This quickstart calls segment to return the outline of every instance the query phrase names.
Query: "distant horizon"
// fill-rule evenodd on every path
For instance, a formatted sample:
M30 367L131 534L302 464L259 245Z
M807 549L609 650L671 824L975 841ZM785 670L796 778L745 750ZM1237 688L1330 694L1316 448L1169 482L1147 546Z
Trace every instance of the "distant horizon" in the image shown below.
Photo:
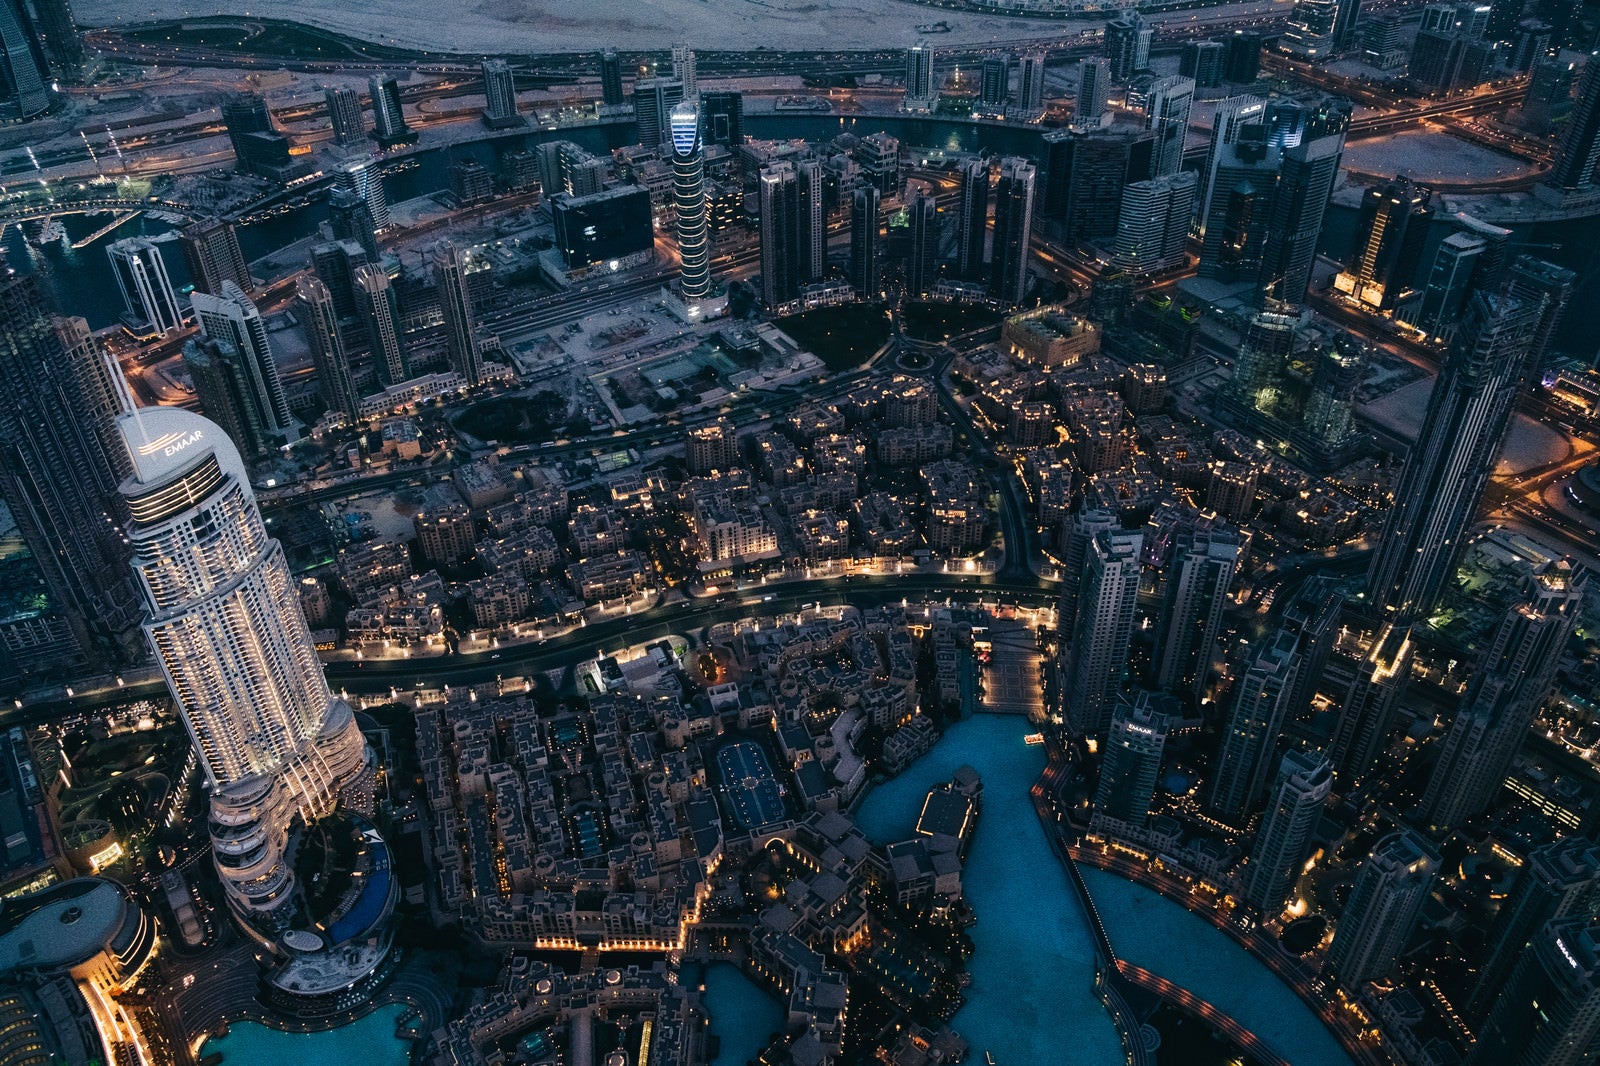
M228 16L297 23L388 46L417 50L484 54L588 52L612 46L625 51L666 50L678 42L706 51L766 48L779 51L823 51L905 48L925 38L936 47L966 47L1030 37L1070 36L1113 17L1108 12L1067 19L1038 19L951 9L913 0L806 0L781 6L756 0L652 0L609 7L578 0L479 0L452 10L448 24L440 25L435 6L420 0L377 0L360 8L330 0L279 0L268 15L247 0L188 0L179 8L162 8L151 0L82 0L73 7L76 22L86 30L127 24ZM1237 0L1202 9L1236 18L1249 7L1278 15L1284 5L1265 0ZM949 30L923 35L915 27L940 23Z

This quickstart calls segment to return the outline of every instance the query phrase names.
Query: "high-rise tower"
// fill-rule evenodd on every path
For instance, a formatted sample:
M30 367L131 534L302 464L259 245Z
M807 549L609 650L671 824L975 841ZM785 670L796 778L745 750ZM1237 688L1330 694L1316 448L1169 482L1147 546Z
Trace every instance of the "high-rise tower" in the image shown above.
M43 113L50 107L49 70L41 43L31 20L15 0L0 4L0 58L4 65L4 88L9 103L18 117L25 120Z
M1431 193L1402 177L1386 184L1369 188L1363 197L1355 247L1345 264L1346 269L1335 277L1335 287L1373 309L1391 310L1399 298L1418 284L1422 253L1432 213L1430 205Z
M382 174L375 159L369 158L348 161L338 166L333 175L335 192L344 192L359 198L367 207L374 234L379 233L389 228L391 221ZM351 239L341 235L341 239Z
M1327 205L1338 173L1344 142L1343 127L1303 138L1300 144L1284 149L1262 265L1260 288L1270 298L1297 305L1304 302Z
M989 296L1003 303L1014 306L1021 304L1028 294L1033 210L1036 186L1036 167L1020 157L1002 160L1000 176L995 187L995 231L989 283Z
M323 92L333 135L333 143L340 147L361 143L366 139L366 135L359 95L355 89L347 86L329 86Z
M1086 546L1075 619L1061 621L1072 626L1067 646L1066 716L1070 727L1078 736L1101 737L1106 733L1120 688L1132 637L1141 563L1142 533L1116 529L1097 532Z
M1127 82L1137 73L1149 66L1149 58L1153 37L1153 30L1137 11L1126 11L1107 23L1104 32L1104 54L1110 62L1113 79L1118 82Z
M1368 595L1374 606L1405 620L1427 616L1451 578L1463 538L1470 527L1508 425L1513 399L1522 376L1529 342L1537 322L1537 310L1508 297L1480 292L1468 303L1461 328L1436 381L1417 440L1409 454L1368 575Z
M128 552L117 526L119 505L115 495L122 456L106 446L117 441L108 430L115 417L132 404L105 353L78 320L54 320L33 276L13 274L0 280L0 491L41 571L53 610L64 616L76 646L90 665L101 668L139 658L139 599L127 568Z
M906 292L911 295L924 295L931 290L935 277L939 243L939 231L936 198L925 193L918 193L911 203L909 208L911 227L911 251L906 274Z
M697 105L687 100L673 107L670 118L673 176L673 195L676 214L676 230L681 260L680 291L685 299L700 299L710 294L709 246L700 117Z
M274 358L266 327L254 302L232 281L223 281L217 295L195 292L191 298L197 324L205 337L225 341L242 356L252 392L258 397L259 406L269 420L266 429L268 433L280 434L288 430L293 424Z
M112 242L106 250L126 308L124 321L131 330L146 335L165 335L183 329L184 318L159 245L144 237L131 237Z
M625 101L623 88L621 59L615 49L607 48L602 51L600 59L601 103L608 106L622 105Z
M1210 678L1212 663L1217 654L1216 642L1231 583L1240 561L1241 549L1238 535L1229 530L1197 531L1181 539L1170 563L1160 621L1157 630L1151 680L1156 688L1181 693L1198 700Z
M518 113L514 75L508 63L501 59L490 59L483 62L481 66L485 96L484 124L491 128L500 129L522 125L524 121Z
M850 278L857 298L863 300L873 299L878 292L879 205L880 201L878 190L871 186L860 186L853 192L851 207L850 260Z
M918 43L906 51L906 108L926 110L930 107L934 95L933 72L933 50L925 43Z
M326 285L313 274L304 276L297 283L297 302L305 321L305 326L320 390L328 407L353 419L359 415L359 397L353 383L349 359L345 349L331 295Z
M444 325L447 358L451 368L461 375L469 387L479 385L483 379L483 361L466 279L466 266L463 254L448 239L435 243L432 253L433 276L438 292Z
M800 290L800 243L802 236L800 221L800 185L794 164L786 160L762 166L759 179L760 215L760 236L763 301L769 309L774 309L797 298Z
M1597 163L1600 163L1600 63L1590 59L1585 65L1579 78L1575 104L1560 135L1554 162L1545 179L1546 184L1561 190L1573 190L1593 186Z
M247 290L252 287L252 280L232 223L215 217L190 223L181 230L183 252L193 285L197 291L216 295L220 293L223 282L230 281L240 288Z
M144 629L194 744L211 794L210 825L214 862L234 912L258 927L294 899L294 874L285 857L289 829L297 817L309 823L333 810L341 789L362 775L366 749L350 708L329 693L281 546L266 532L238 452L216 424L180 408L151 408L118 421L133 471L120 488L131 517L127 532L147 611Z
M1112 80L1111 61L1103 57L1090 57L1082 60L1079 65L1079 85L1075 103L1074 122L1077 126L1097 123L1107 107Z
M1192 78L1170 76L1157 80L1149 89L1146 104L1146 127L1157 133L1152 168L1154 177L1158 178L1178 173L1182 166L1182 159L1195 92L1195 84Z
M380 382L386 386L397 384L411 377L403 343L397 296L386 272L376 265L366 264L356 268L352 280L357 311L365 321L373 358Z
M683 100L693 103L697 101L699 95L696 56L693 50L686 44L679 44L672 47L672 59L673 77L681 83Z
M1096 813L1133 825L1142 825L1146 822L1159 775L1165 740L1173 720L1157 706L1162 697L1153 698L1151 693L1139 693L1135 699L1120 699L1113 713L1103 750L1100 773L1094 797Z
M981 280L984 274L990 185L990 173L988 163L981 159L972 159L963 163L960 169L961 181L957 244L957 272L959 277L968 280Z
M1575 1066L1593 1062L1600 1053L1600 931L1588 916L1576 916L1547 924L1536 933L1517 964L1480 1033L1467 1062L1468 1066Z
M1212 779L1210 806L1222 819L1242 823L1264 793L1279 760L1277 754L1289 698L1296 678L1298 637L1287 629L1280 629L1268 642L1260 646L1233 690L1233 702L1218 748Z
M1479 1017L1489 1011L1528 944L1548 922L1572 917L1588 918L1600 904L1600 847L1581 837L1566 837L1533 850L1517 874L1488 933L1478 974L1467 1006L1470 1013Z
M414 142L418 137L405 120L402 101L397 81L394 76L382 73L375 73L369 77L369 90L373 107L374 127L371 136L386 148L401 144Z
M1331 790L1333 778L1331 765L1322 754L1310 751L1291 750L1282 757L1272 797L1251 850L1244 876L1244 900L1265 916L1276 916L1287 900L1306 857L1309 841Z
M1379 841L1360 867L1327 956L1342 986L1353 991L1366 982L1387 976L1416 928L1418 917L1440 869L1440 856L1426 839L1410 831L1395 831Z

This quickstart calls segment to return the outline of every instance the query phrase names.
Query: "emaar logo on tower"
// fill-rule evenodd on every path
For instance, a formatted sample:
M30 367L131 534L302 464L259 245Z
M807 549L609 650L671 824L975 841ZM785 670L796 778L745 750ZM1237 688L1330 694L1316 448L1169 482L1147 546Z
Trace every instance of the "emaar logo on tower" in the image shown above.
M142 457L159 453L170 458L203 439L205 432L199 428L186 433L180 432L171 432L141 445L137 453Z

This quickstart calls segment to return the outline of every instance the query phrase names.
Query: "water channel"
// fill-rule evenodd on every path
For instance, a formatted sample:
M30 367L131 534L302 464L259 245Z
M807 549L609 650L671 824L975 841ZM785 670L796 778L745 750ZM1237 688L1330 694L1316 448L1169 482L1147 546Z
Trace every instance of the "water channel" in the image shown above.
M281 1066L285 1063L360 1063L364 1066L405 1066L409 1061L410 1050L407 1043L394 1035L396 1023L406 1009L398 1004L378 1009L360 1020L336 1029L313 1033L289 1033L252 1022L233 1022L226 1036L206 1040L201 1049L202 1058L216 1052L222 1055L222 1066Z

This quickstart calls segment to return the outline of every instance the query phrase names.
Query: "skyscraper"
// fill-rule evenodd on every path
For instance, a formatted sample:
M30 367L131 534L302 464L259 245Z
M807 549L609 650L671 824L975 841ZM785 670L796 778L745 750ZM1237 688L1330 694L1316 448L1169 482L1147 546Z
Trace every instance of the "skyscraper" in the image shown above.
M1113 80L1126 83L1139 71L1148 68L1153 32L1137 11L1126 11L1107 23L1104 32L1104 54L1110 62Z
M1436 381L1418 437L1409 454L1368 575L1368 596L1374 605L1401 619L1421 618L1430 613L1453 573L1461 542L1470 527L1508 425L1511 407L1523 370L1529 341L1537 322L1536 309L1507 297L1479 292L1466 306L1461 328Z
M675 79L651 78L635 80L632 95L640 144L652 148L659 146L668 137L671 110L686 98L683 83Z
M1355 244L1342 272L1335 277L1334 287L1371 308L1388 311L1419 282L1422 254L1432 216L1430 191L1414 185L1402 176L1385 185L1369 187L1363 197Z
M333 143L338 146L347 146L363 142L366 136L359 95L355 89L347 86L327 86L323 92L333 134Z
M1220 41L1196 41L1186 43L1181 54L1179 73L1194 80L1197 88L1207 89L1219 87L1223 81L1225 54L1225 45Z
M619 55L614 48L605 48L600 55L601 104L609 106L622 105L625 101L622 77L622 63Z
M1332 39L1332 49L1335 54L1345 54L1355 49L1357 42L1356 32L1360 17L1361 0L1338 0Z
M374 119L374 128L371 135L379 144L386 148L416 141L417 135L405 121L402 100L395 76L379 72L372 74L368 80Z
M927 44L919 42L906 51L906 91L905 108L910 109L925 110L930 109L935 91L933 80L933 51Z
M1113 713L1103 750L1100 773L1093 801L1097 813L1127 824L1142 825L1147 821L1155 787L1159 778L1162 757L1171 717L1158 707L1161 698L1141 692L1131 699L1119 699Z
M1212 663L1217 654L1216 642L1231 583L1240 561L1241 548L1237 533L1223 529L1194 531L1181 539L1169 563L1161 614L1156 634L1151 680L1155 688L1184 694L1198 701L1210 679Z
M911 251L906 272L906 292L911 295L924 295L931 290L935 277L940 238L936 198L920 191L913 199L909 208L911 228Z
M1327 956L1343 988L1354 991L1366 982L1387 976L1416 928L1418 916L1432 888L1440 866L1440 856L1426 839L1410 831L1396 831L1381 839L1360 867Z
M1064 642L1068 655L1065 707L1069 726L1076 735L1098 738L1106 733L1121 685L1132 636L1139 580L1142 533L1115 529L1097 532L1086 546L1075 619L1061 621L1072 626L1069 639Z
M1474 675L1448 732L1439 743L1440 753L1420 802L1432 825L1453 828L1487 809L1502 786L1515 756L1525 742L1532 719L1552 688L1562 654L1575 628L1583 597L1582 574L1565 562L1546 565L1529 578L1526 600L1510 608L1497 628L1487 654Z
M494 129L500 129L523 125L524 121L517 111L515 80L509 65L503 59L490 59L483 62L481 66L485 96L484 125Z
M1079 84L1074 113L1074 123L1081 125L1096 123L1107 108L1112 79L1111 61L1103 57L1088 57L1079 62Z
M672 47L672 59L673 77L682 85L682 98L692 103L697 101L699 93L695 52L686 44L679 44Z
M1249 124L1260 124L1264 115L1266 103L1262 97L1251 95L1230 96L1218 104L1214 116L1203 177L1196 204L1196 217L1199 234L1204 237L1208 223L1208 215L1217 182L1216 171L1224 149L1240 140L1242 130Z
M1514 261L1506 277L1508 295L1538 309L1538 319L1529 343L1522 384L1528 387L1537 386L1546 362L1551 342L1559 329L1576 288L1577 273L1530 255L1520 255Z
M1146 102L1146 127L1155 132L1156 138L1153 154L1152 176L1158 178L1178 173L1182 166L1182 159L1195 92L1195 80L1185 77L1171 76L1159 79L1150 87Z
M861 166L861 177L876 188L882 198L897 197L900 191L900 143L897 139L881 131L861 138L857 146L856 154Z
M340 164L333 173L334 191L342 191L360 198L366 205L374 233L380 233L389 228L391 221L382 172L374 158L369 157L359 160L350 160Z
M1554 162L1545 179L1546 184L1561 190L1573 190L1593 186L1596 166L1600 161L1600 64L1592 60L1586 62L1578 81L1576 101L1560 134Z
M1255 82L1259 76L1263 37L1259 31L1247 30L1236 30L1224 39L1225 50L1224 61L1224 80L1230 84L1247 85Z
M1334 38L1340 0L1296 0L1279 47L1295 57L1312 62L1320 62L1331 58L1334 51Z
M376 265L368 264L357 267L352 276L355 300L360 316L365 320L373 358L380 382L386 386L397 384L411 377L403 345L397 296L386 272Z
M858 299L867 300L875 298L879 290L878 265L879 231L880 227L878 190L870 185L857 187L852 197L850 224L850 275L852 286Z
M144 629L192 739L211 794L209 822L216 868L233 911L246 921L268 919L294 899L294 873L284 856L293 820L313 821L333 810L341 789L362 775L366 748L349 706L329 694L281 547L265 530L239 454L216 424L180 408L154 408L122 416L119 423L133 471L121 488L131 519L127 532L147 611Z
M1439 242L1422 296L1412 316L1414 325L1436 340L1447 340L1453 335L1458 318L1473 287L1473 279L1486 246L1483 238L1459 231Z
M702 92L700 100L702 135L705 142L737 147L744 143L743 124L743 94L737 91Z
M1533 936L1528 949L1521 956L1466 1061L1469 1066L1574 1066L1594 1062L1600 1051L1600 931L1587 916L1576 916L1546 924Z
M771 310L798 298L801 284L800 243L804 239L801 222L800 185L793 162L779 161L762 166L759 179L760 217L760 237L763 303Z
M1035 52L1022 56L1018 78L1017 105L1025 115L1036 115L1044 109L1045 70L1045 56L1041 53Z
M1254 841L1244 873L1243 898L1263 916L1276 916L1284 906L1305 861L1312 832L1321 815L1332 786L1332 768L1325 756L1313 751L1292 750L1285 753L1281 761L1272 797Z
M985 266L990 184L990 171L987 162L981 159L970 159L961 164L960 171L961 179L957 243L957 273L960 278L974 281L983 279Z
M1517 873L1488 932L1478 975L1467 1005L1468 1012L1478 1017L1488 1012L1529 943L1547 923L1571 917L1588 918L1600 904L1600 847L1581 837L1566 837L1533 850Z
M676 231L681 259L680 292L685 299L700 299L710 294L709 246L700 117L698 107L688 100L673 107L670 118L673 176L673 197L676 216Z
M1002 161L1000 175L995 187L995 228L992 263L989 275L989 293L992 298L1012 306L1021 305L1030 288L1028 267L1031 255L1031 232L1036 184L1036 168L1024 158L1008 157Z
M305 321L305 326L320 390L326 403L331 410L342 412L352 419L359 415L359 397L353 384L349 359L344 346L331 296L325 284L314 275L306 275L297 282L297 302Z
M985 109L995 111L1003 109L1010 99L1010 77L1016 61L1014 56L1002 53L986 56L980 65L979 103Z
M1186 248L1197 186L1197 176L1190 171L1130 184L1123 190L1117 232L1111 246L1113 267L1134 274L1149 275L1187 264Z
M1361 660L1356 663L1351 681L1341 695L1335 732L1330 748L1342 794L1347 794L1362 784L1379 755L1386 749L1400 700L1409 682L1411 662L1414 650L1409 625L1382 623Z
M1339 168L1344 142L1343 127L1334 132L1305 137L1300 144L1284 150L1262 266L1261 290L1273 299L1294 304L1304 303L1325 212Z
M1282 150L1261 140L1262 126L1249 126L1244 137L1220 146L1210 161L1206 178L1211 184L1211 194L1200 223L1202 234L1199 274L1231 283L1258 279L1266 258L1282 166Z
M1070 242L1105 240L1115 234L1119 220L1121 200L1126 185L1151 178L1155 132L1122 128L1053 130L1044 135L1044 164L1046 169L1039 212L1041 221L1059 225L1062 238Z
M128 237L114 242L106 248L126 309L123 320L130 330L142 335L165 335L183 329L183 315L158 244L144 237Z
M1268 641L1257 648L1242 676L1235 683L1229 715L1220 741L1213 771L1210 805L1221 819L1242 824L1264 793L1279 760L1277 754L1289 697L1296 679L1298 637L1288 629L1279 629Z
M217 295L195 292L191 298L197 324L205 338L221 342L236 355L245 395L234 402L243 402L259 425L248 434L251 439L235 438L235 445L244 450L263 451L283 438L294 425L280 379L265 325L256 306L235 283L224 281ZM215 413L212 406L206 412L227 426L229 421ZM199 380L195 383L204 406L208 401Z
M209 218L190 223L181 230L183 252L193 286L200 292L218 294L224 281L230 281L242 289L252 288L252 281L233 224L218 218Z
M1257 408L1268 406L1267 396L1278 389L1282 383L1286 361L1295 348L1302 319L1295 308L1272 303L1267 308L1253 313L1248 321L1235 358L1233 376L1228 387L1243 402Z
M813 157L796 162L798 227L798 275L802 284L820 281L827 269L827 247L826 176L820 160Z
M448 240L441 240L434 245L432 255L433 276L438 292L444 324L447 357L450 367L461 375L469 387L482 383L484 366L466 279L466 265L462 253Z
M44 55L57 80L71 84L82 79L84 54L82 44L68 0L32 0L33 26L43 48Z
M33 275L12 274L0 280L0 492L42 574L53 610L63 615L78 650L91 666L102 667L138 659L139 600L127 568L128 552L119 532L116 488L121 472L121 455L107 450L107 426L132 403L104 352L79 321L53 320Z
M49 70L40 41L31 21L15 0L0 3L0 58L3 62L4 84L8 102L21 119L30 119L48 110L50 105Z
M1354 414L1358 392L1365 375L1367 362L1365 346L1349 335L1340 335L1324 345L1315 358L1311 387L1302 412L1301 427L1312 455L1326 464L1333 465L1357 436Z

